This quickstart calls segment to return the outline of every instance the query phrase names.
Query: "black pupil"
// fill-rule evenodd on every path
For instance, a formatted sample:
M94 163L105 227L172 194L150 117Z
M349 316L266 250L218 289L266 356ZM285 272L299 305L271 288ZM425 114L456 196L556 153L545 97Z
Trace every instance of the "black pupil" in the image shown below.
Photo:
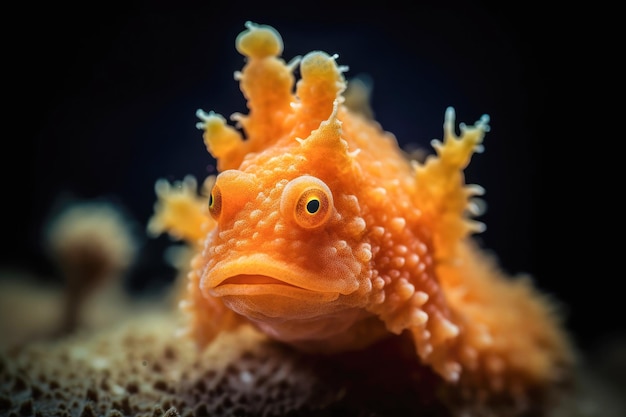
M209 207L212 207L214 203L214 196L212 192L209 197Z
M308 201L306 207L307 211L312 214L317 212L318 211L320 207L320 203L319 200L315 199L311 199L313 200Z

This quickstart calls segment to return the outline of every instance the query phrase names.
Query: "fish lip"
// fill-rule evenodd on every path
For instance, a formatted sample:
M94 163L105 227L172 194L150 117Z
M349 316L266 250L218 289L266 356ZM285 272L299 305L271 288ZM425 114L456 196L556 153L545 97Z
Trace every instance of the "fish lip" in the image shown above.
M312 302L330 302L335 300L339 297L339 293L326 291L322 292L309 289L294 285L282 280L265 275L241 274L227 277L214 287L208 290L210 295L216 297L222 297L261 296L265 295L278 296Z
M230 276L225 279L216 286L216 288L228 285L261 285L266 286L271 285L273 286L278 285L302 289L307 291L311 291L305 288L295 285L289 283L283 280L266 275L256 274L239 274Z
M311 296L315 294L326 299L337 299L341 292L330 289L319 280L319 276L309 271L304 271L293 265L278 261L268 255L260 254L253 255L243 256L236 259L218 262L214 267L206 271L202 279L201 286L213 296L238 295L281 294L288 296Z
M305 299L323 301L331 301L336 299L339 294L331 292L320 292L293 285L279 279L264 275L239 274L234 276L228 277L209 291L212 296L243 296L266 295L278 295L290 298Z
M267 275L255 274L238 274L229 276L224 279L212 289L212 294L219 295L247 295L272 293L276 291L284 292L285 291L295 291L314 292L307 289Z

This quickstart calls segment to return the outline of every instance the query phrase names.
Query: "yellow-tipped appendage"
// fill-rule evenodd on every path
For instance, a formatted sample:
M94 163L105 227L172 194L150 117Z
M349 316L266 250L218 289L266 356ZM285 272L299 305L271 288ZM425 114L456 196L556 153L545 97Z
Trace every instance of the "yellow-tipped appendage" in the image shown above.
M233 159L240 160L245 152L242 135L234 128L226 124L225 118L219 114L212 112L206 113L199 108L195 115L202 121L197 123L196 127L204 131L203 137L206 148L211 155L218 160L218 165L220 160L229 161Z
M444 259L452 256L459 241L472 232L480 232L484 230L484 224L471 219L468 215L479 211L472 197L484 194L482 187L475 185L466 185L463 170L469 163L473 153L482 151L482 143L485 133L489 131L489 118L486 114L472 126L460 125L460 136L456 135L454 126L455 120L454 108L449 107L445 114L443 142L435 140L431 143L437 154L429 156L424 163L414 162L416 185L415 206L419 208L424 218L432 227L436 259Z
M236 49L246 57L246 64L241 72L235 72L235 79L239 81L241 90L246 98L249 111L247 115L235 113L231 117L245 133L246 141L238 130L226 124L226 120L217 113L198 110L196 115L203 121L196 126L204 131L204 140L208 150L217 160L218 170L235 169L240 165L245 155L262 150L273 144L291 130L293 118L289 117L293 111L291 105L295 99L292 92L295 81L293 71L299 61L298 57L288 64L278 57L282 53L283 47L282 39L276 30L268 26L246 22L246 29L236 38Z
M300 70L302 77L297 84L296 92L299 101L296 107L298 123L295 134L300 137L306 137L322 123L328 119L332 112L336 112L336 108L343 100L342 92L346 89L346 83L342 73L347 71L347 67L337 65L335 61L337 57L336 55L331 56L322 51L316 51L306 54L300 65Z
M155 190L158 198L153 216L149 220L147 228L150 235L157 236L165 232L177 239L181 239L195 246L200 244L207 233L215 224L208 212L208 197L197 193L197 180L191 176L187 176L182 182L178 181L171 184L165 179L158 180L155 185ZM207 189L206 183L203 188ZM212 177L206 180L211 181Z

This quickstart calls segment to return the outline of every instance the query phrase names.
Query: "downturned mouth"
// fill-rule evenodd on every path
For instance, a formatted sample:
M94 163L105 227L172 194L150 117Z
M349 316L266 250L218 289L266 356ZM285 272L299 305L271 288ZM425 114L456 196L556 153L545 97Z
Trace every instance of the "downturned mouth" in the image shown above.
M258 253L250 255L240 256L235 259L219 263L210 268L203 277L201 286L212 296L233 296L272 295L303 299L326 301L336 300L342 294L347 294L354 291L353 285L337 280L328 280L316 273L300 268L296 265L280 262L267 255Z
M227 278L221 282L218 286L229 285L283 285L292 287L297 288L302 288L295 285L290 284L286 282L266 275L250 274L240 274Z
M272 277L264 275L246 274L239 274L225 279L215 287L209 290L210 294L214 296L246 296L265 295L280 296L297 299L320 302L327 302L336 300L339 296L339 293L333 292L320 292L300 287Z

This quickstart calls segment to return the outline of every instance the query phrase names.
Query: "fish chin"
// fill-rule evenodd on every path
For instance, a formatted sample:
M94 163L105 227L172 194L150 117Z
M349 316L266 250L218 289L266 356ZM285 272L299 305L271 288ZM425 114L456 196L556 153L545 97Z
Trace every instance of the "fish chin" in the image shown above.
M358 319L362 318L363 311L346 305L337 300L337 302L324 302L322 298L314 299L314 292L308 291L311 295L307 298L296 298L282 294L234 295L225 295L221 297L225 305L237 313L247 318L264 332L277 339L287 342L327 339L343 332L350 328Z

